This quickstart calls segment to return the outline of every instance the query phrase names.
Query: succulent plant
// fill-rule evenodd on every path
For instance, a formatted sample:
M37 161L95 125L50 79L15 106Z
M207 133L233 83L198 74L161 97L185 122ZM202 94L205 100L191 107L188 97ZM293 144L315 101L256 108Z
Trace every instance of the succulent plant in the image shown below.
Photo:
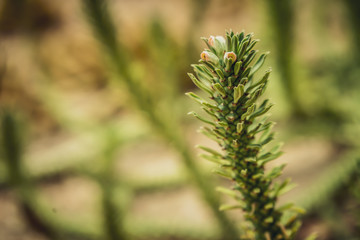
M272 106L267 98L259 101L267 86L271 70L267 70L259 80L255 80L255 75L263 64L268 53L261 54L255 63L251 64L259 51L252 49L259 40L252 40L253 34L237 33L228 31L225 38L221 36L203 38L208 48L201 53L199 64L192 65L195 74L188 74L196 86L205 92L210 97L208 101L192 92L186 94L199 103L204 111L211 119L205 118L191 111L193 115L208 125L201 128L201 132L217 142L222 149L221 153L208 147L198 146L208 154L202 154L203 157L217 164L216 173L233 181L232 189L219 187L217 190L232 197L238 202L234 205L221 205L220 210L239 208L243 211L244 217L249 224L243 232L242 238L247 239L267 240L274 239L292 239L300 226L299 218L303 210L290 203L279 207L276 203L280 195L291 189L292 185L288 179L281 181L275 179L281 174L285 164L266 170L266 164L283 154L280 150L281 144L276 145L271 148L267 145L275 138L272 130L273 122L269 121L266 114Z

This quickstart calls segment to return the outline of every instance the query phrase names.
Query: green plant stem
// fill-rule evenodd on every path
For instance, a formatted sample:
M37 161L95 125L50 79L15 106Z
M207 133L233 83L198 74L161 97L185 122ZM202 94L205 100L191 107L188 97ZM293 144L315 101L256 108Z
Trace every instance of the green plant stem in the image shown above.
M103 168L99 180L102 193L102 206L103 210L104 226L107 239L112 240L123 240L128 239L127 233L124 228L124 218L122 212L119 211L114 202L114 190L115 180L113 174L114 164L116 157L117 150L121 144L117 138L113 129L107 129L105 138L106 140L106 146L104 147L103 154L104 158L102 160Z
M348 9L349 17L351 26L353 31L351 31L353 39L353 47L355 48L356 52L355 56L358 64L360 64L360 25L359 27L360 21L360 2L356 0L345 0L344 3Z
M58 233L52 224L46 221L38 210L36 205L34 189L29 180L26 176L22 168L21 155L22 151L19 134L19 127L11 113L4 111L1 117L2 136L4 155L8 171L8 176L9 182L17 194L20 200L19 206L22 213L29 226L41 234L51 239L59 239Z
M282 84L285 90L286 97L290 103L293 116L302 116L306 115L303 108L296 89L294 70L294 36L294 17L295 13L294 8L294 0L267 0L268 14L272 23L271 28L274 32L273 34L276 53L276 58Z
M114 202L113 201L114 196L113 189L111 183L108 183L109 179L103 179L102 178L103 182L101 185L102 195L102 202L104 222L105 231L106 233L107 239L112 240L123 240L128 239L127 235L124 229L122 224L123 220L122 216L117 209Z
M237 235L237 231L233 224L226 215L218 210L219 201L212 190L212 186L208 182L201 173L194 160L187 146L183 137L176 130L179 125L173 125L166 121L167 117L156 112L152 100L146 91L140 87L142 86L137 84L129 70L129 64L124 55L126 52L121 45L117 43L115 35L116 31L105 5L100 0L83 0L86 11L94 31L100 42L104 47L116 72L116 76L123 79L129 91L136 106L145 114L152 125L162 136L173 144L174 148L178 150L182 157L184 165L200 191L204 199L208 204L221 227L222 235L222 239L238 239Z

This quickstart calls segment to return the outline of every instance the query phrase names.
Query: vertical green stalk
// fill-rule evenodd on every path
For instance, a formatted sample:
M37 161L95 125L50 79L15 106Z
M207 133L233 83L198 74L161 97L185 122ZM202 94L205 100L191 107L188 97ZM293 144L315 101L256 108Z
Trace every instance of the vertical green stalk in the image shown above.
M104 151L103 168L99 180L102 193L102 204L104 223L105 234L108 240L122 240L129 239L125 231L123 222L124 222L123 214L119 210L116 206L114 199L114 182L113 169L114 162L116 155L117 150L119 146L119 142L111 129L107 129L105 138L107 139L106 144Z
M8 180L10 184L16 191L20 199L20 208L29 225L36 231L51 239L58 239L58 234L52 225L43 218L36 208L34 200L34 191L29 181L26 177L22 167L21 156L22 151L19 133L19 127L14 118L9 112L5 111L0 114L2 114L1 119L2 145L4 153L4 159L6 162L8 173Z
M176 98L179 94L180 84L179 77L179 66L181 65L178 61L179 57L178 56L180 52L180 48L171 37L165 28L162 20L158 17L154 17L151 22L149 29L149 36L145 39L146 43L145 47L146 47L150 54L150 59L149 59L156 68L151 69L156 77L157 80L156 85L156 90L157 92L161 91L161 94L158 94L157 99L162 102L167 104L163 107L169 109L174 102Z
M152 125L167 141L171 142L174 147L181 154L183 162L188 172L201 192L203 197L216 217L221 227L222 235L222 239L238 239L237 235L237 231L233 224L224 213L218 211L218 198L213 192L208 180L202 175L182 135L179 130L178 124L173 121L166 121L169 119L166 112L161 113L157 112L154 103L146 90L141 87L135 80L129 69L128 59L126 57L126 52L121 44L117 43L115 28L109 14L103 1L97 0L83 0L87 15L95 34L106 51L115 70L118 78L123 79L132 97L132 99L137 106L146 116Z
M272 24L270 29L273 33L274 43L276 52L276 58L280 73L280 78L285 89L286 97L290 103L292 113L296 116L304 116L305 113L300 100L299 95L296 90L296 83L295 85L296 78L294 74L294 19L295 13L294 0L266 0L268 8L268 16L270 17Z
M205 135L217 142L223 151L219 152L206 147L198 146L208 153L203 155L204 158L216 163L219 167L216 173L231 180L234 184L233 189L218 188L218 190L232 197L238 202L234 205L224 205L220 207L221 210L232 209L241 209L250 226L243 238L261 240L281 239L288 240L293 239L300 225L299 215L296 211L303 212L298 208L288 204L278 207L277 202L279 196L290 189L289 180L279 181L274 180L283 173L284 164L265 171L267 164L281 155L280 146L276 146L271 149L266 145L273 140L274 134L271 130L273 123L268 121L266 114L272 106L266 98L260 102L260 98L266 89L271 70L266 71L264 75L259 80L255 81L255 74L262 66L268 53L261 54L257 61L252 64L258 51L253 49L258 40L252 40L252 34L235 33L231 31L226 34L226 38L219 36L203 39L209 48L202 52L200 63L191 65L196 75L188 74L195 85L204 92L210 100L208 101L191 92L186 94L200 104L203 110L211 119L207 119L191 111L195 117L207 124L202 130ZM286 209L295 212L290 218L286 219L285 215Z
M360 2L356 0L345 0L344 3L348 9L349 17L349 18L351 22L353 38L353 45L356 50L355 58L356 56L359 65L360 63Z

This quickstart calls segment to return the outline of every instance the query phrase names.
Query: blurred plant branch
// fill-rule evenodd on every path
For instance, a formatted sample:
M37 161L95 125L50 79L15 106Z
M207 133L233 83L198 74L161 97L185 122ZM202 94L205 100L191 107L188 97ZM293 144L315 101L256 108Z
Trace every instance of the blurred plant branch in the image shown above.
M300 96L297 90L297 88L294 61L294 36L295 0L267 0L268 14L272 24L271 29L275 32L271 35L274 37L274 43L276 51L276 58L281 78L280 78L285 89L286 98L290 103L292 114L296 117L302 117L306 116L306 112L303 108Z
M181 154L183 162L188 172L194 181L205 200L211 209L221 227L222 235L225 239L236 239L237 233L236 229L226 215L222 212L218 212L218 199L215 195L209 182L203 175L196 164L182 134L180 132L177 121L170 121L166 112L157 112L152 98L139 82L134 79L133 75L130 71L128 58L124 46L117 42L116 37L116 32L115 27L107 10L105 2L98 0L83 0L86 14L97 38L104 48L115 71L117 77L123 80L127 87L136 106L143 111L151 124L159 134L161 134L166 140L171 142L175 149Z
M1 120L1 140L3 148L3 158L5 161L8 172L8 181L16 192L20 201L19 206L22 213L28 224L36 231L50 239L59 239L59 234L53 224L46 219L37 206L36 197L36 193L31 183L31 179L26 176L23 164L22 163L22 152L23 152L18 121L9 110L2 109L0 114Z

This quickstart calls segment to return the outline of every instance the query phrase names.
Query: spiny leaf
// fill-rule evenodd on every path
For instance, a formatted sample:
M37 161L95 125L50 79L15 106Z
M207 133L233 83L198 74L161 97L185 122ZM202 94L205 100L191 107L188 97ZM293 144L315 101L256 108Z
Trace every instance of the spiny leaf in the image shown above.
M265 107L261 108L260 108L250 116L250 119L253 119L262 115L268 112L273 105L274 104L269 105L268 107L264 108Z
M220 79L224 79L224 75L222 71L223 70L217 69L215 69L216 72Z
M229 210L234 209L242 208L244 207L238 204L234 204L232 205L228 204L224 204L220 206L219 209L221 211Z
M246 51L247 48L249 43L249 40L244 40L239 47L240 51L239 52L239 59L241 60Z
M237 127L236 130L237 128L237 133L241 133L241 132L243 128L243 123L237 123Z
M276 209L279 211L284 211L289 209L293 207L294 205L294 203L287 203L283 205Z
M268 178L273 179L279 176L279 174L280 176L283 169L286 165L287 164L282 164L282 165L275 167L265 176Z
M201 149L216 156L223 157L221 156L223 155L218 152L210 148L204 146L198 145L196 147Z
M279 189L278 196L280 196L286 193L296 187L298 185L295 183L289 183L291 184L287 184Z
M258 51L259 50L251 50L251 51L244 61L243 62L243 66L244 68L248 66L252 61L255 57ZM250 74L249 72L249 76L250 78ZM250 72L252 71L251 69Z
M238 86L234 88L234 103L237 103L238 101L244 93L244 85L240 84Z
M252 40L247 49L247 50L251 50L255 45L257 43L261 40L257 39L253 39L255 40Z
M272 70L270 67L265 73L261 80L258 82L247 88L247 91L249 91L254 88L260 85L261 84L265 83L268 79Z
M232 50L232 40L231 36L227 35L226 36L227 48L227 52L231 52Z
M221 144L221 141L218 135L210 129L206 127L201 127L198 132L199 132L203 134L213 140L219 144Z
M239 61L235 63L234 70L234 74L236 77L239 73L242 63L242 61Z
M217 187L216 190L217 191L227 195L231 197L236 198L238 194L238 193L234 191L227 188L221 187Z
M232 177L232 173L223 169L216 169L214 170L213 171L213 172L223 177L230 179L234 178Z
M204 91L208 93L212 96L213 94L213 90L205 85L205 84L199 81L193 74L189 73L188 74L188 75L196 86Z
M207 102L202 98L200 97L196 94L192 92L188 92L184 94L188 96L197 102L201 104L204 102Z
M253 112L255 108L255 104L254 104L250 106L245 113L241 116L241 120L243 120L248 116L253 113Z
M262 166L267 163L273 160L274 160L283 154L283 152L279 152L275 153L268 153L268 156L266 157L260 157L258 160L258 165L261 166Z
M267 56L270 52L265 52L267 53L262 54L259 58L257 62L253 65L252 69L249 74L249 78L251 78L261 67L265 61L265 60Z
M224 97L227 95L225 89L218 83L217 83L212 86Z
M218 164L223 165L229 164L229 162L228 161L218 157L218 156L204 154L200 154L199 156L205 159Z
M260 143L259 144L263 146L270 142L272 139L273 141L274 135L274 133L269 133L269 135L264 135L267 137L261 138L259 139Z
M204 122L205 123L209 124L213 126L214 126L216 125L212 122L203 118L196 113L192 111L188 113L188 115L192 115L194 116L198 119Z

